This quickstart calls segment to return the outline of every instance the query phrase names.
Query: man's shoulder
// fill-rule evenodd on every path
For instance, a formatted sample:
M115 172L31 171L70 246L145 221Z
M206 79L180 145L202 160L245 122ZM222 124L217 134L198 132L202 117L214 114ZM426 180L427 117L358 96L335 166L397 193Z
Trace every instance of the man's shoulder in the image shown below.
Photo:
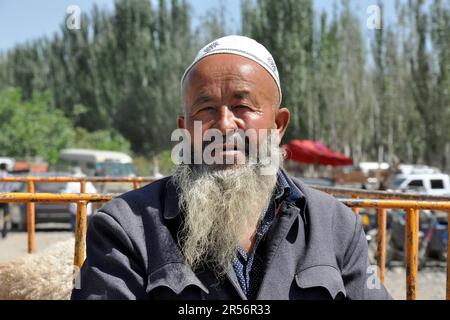
M289 176L303 194L308 208L310 219L321 221L322 224L326 220L339 222L339 224L347 224L354 226L357 218L351 209L333 196L325 192L316 189L309 186L299 178Z
M327 193L309 186L304 182L300 178L289 175L289 177L295 184L303 194L309 203L310 202L321 202L332 203L336 204L337 203L342 203L333 196Z
M333 254L329 256L336 256L339 263L342 264L347 250L358 243L362 226L361 218L340 201L331 195L308 186L298 178L291 178L304 195L305 203L305 216L309 232L309 246L313 248L312 252L330 252L327 250L333 250ZM314 259L319 258L314 254Z
M122 199L140 201L148 202L157 201L166 193L168 185L171 184L172 176L167 176L162 178L155 180L147 185L137 189L129 191L119 196L118 198Z
M163 219L165 211L170 210L169 199L173 194L172 190L167 186L171 180L169 176L156 180L149 184L138 189L127 192L116 197L101 207L98 212L93 214L89 221L87 232L87 243L91 245L94 241L107 242L111 242L122 241L123 244L128 246L129 252L137 252L136 254L141 257L144 262L147 261L147 251L149 244L162 239L168 238L167 224L166 219Z

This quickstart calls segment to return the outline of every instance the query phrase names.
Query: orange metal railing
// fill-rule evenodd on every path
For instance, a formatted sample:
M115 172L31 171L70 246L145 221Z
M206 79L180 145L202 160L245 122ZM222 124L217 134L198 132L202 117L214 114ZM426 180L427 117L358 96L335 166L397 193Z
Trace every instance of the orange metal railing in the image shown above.
M450 220L450 196L438 196L424 195L413 193L406 193L382 191L374 191L355 189L334 187L312 186L316 189L326 192L335 196L346 197L350 197L354 200L341 200L347 205L353 208L356 213L358 212L356 208L377 208L377 263L380 274L380 280L384 282L386 258L386 232L387 214L386 209L404 209L406 214L405 217L405 242L406 260L407 288L407 299L416 299L418 255L419 210L423 209L440 210L447 211L448 220ZM446 299L450 300L450 238L447 245L447 274ZM448 228L448 236L450 237L450 229Z
M23 182L28 184L28 192L35 192L30 190L30 188L33 188L35 183L52 183L75 182L80 182L80 189L81 193L85 193L86 187L86 182L103 183L123 183L128 182L133 184L134 189L140 188L142 182L151 182L156 179L152 177L110 177L106 176L102 177L66 177L58 176L50 177L28 176L7 176L9 177L0 178L0 183L4 182L8 183L19 182Z
M395 200L361 199L342 200L342 202L351 208L375 208L379 209L378 216L381 221L378 225L379 236L377 240L378 244L378 266L380 270L380 279L384 282L385 258L386 249L385 245L386 233L386 209L391 208L404 209L406 212L405 218L406 222L405 228L406 272L407 277L406 282L407 294L406 296L408 300L412 300L416 299L417 278L418 266L418 243L419 221L419 209L443 210L447 211L450 219L450 201L435 201ZM450 243L448 243L447 252L447 277L446 298L450 301L450 272L449 268L450 262L449 258L450 254Z
M27 191L30 193L35 193L35 183L55 183L76 182L80 182L80 193L86 193L86 182L103 183L124 183L128 182L133 184L133 188L136 189L140 187L141 183L154 181L155 179L151 177L110 177L106 176L102 177L68 177L56 176L50 177L28 176L7 176L9 177L0 178L0 183L12 183L21 182L27 184ZM35 206L34 202L27 202L27 217L28 251L30 253L34 253L35 249Z
M106 202L111 200L115 195L87 194L63 194L41 193L0 193L0 202L25 202L28 204L38 202L67 203L77 203L76 224L74 258L74 280L85 259L85 246L87 226L87 204L90 202ZM30 232L32 235L32 240L31 247L34 248L34 216L31 216L27 221L29 224L27 228L28 232L29 246L30 244Z
M404 209L406 213L406 233L405 238L406 260L406 277L407 299L411 300L416 299L417 285L418 261L419 210L427 209L447 211L450 219L450 197L438 197L409 194L367 191L350 189L315 187L334 195L346 196L348 199L338 199L353 209L364 208L377 208L378 229L377 248L378 265L380 272L380 279L384 282L386 245L386 209ZM86 207L88 202L101 203L111 200L115 194L64 194L30 193L0 193L0 202L25 202L32 205L36 202L77 202L77 213L76 236L74 259L74 266L80 268L85 258L86 220ZM89 178L73 178L61 177L41 178L31 177L31 181L23 180L29 183L29 190L33 190L33 182L93 181ZM447 250L447 266L446 299L450 301L450 233ZM29 246L32 239L31 247L34 248L34 217L31 213L28 220ZM132 178L113 178L119 182L128 181L133 182L135 189L137 185ZM150 178L133 178L140 182L154 180ZM101 177L102 182L107 182L107 178ZM33 207L29 206L30 214Z

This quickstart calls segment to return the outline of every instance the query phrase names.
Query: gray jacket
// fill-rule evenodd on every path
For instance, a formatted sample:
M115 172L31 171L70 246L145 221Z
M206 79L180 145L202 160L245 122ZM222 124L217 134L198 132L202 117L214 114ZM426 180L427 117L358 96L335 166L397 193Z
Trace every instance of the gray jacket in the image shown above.
M205 268L193 271L185 261L175 240L180 223L177 193L171 179L167 177L154 182L140 189L128 192L104 205L97 214L92 216L87 233L87 257L81 269L78 289L73 290L71 299L246 299L231 266L225 279L218 281L211 270ZM379 282L373 268L368 265L367 243L360 218L347 207L331 196L308 187L295 178L290 178L305 196L299 203L283 202L267 238L266 268L257 299L391 299L390 295Z

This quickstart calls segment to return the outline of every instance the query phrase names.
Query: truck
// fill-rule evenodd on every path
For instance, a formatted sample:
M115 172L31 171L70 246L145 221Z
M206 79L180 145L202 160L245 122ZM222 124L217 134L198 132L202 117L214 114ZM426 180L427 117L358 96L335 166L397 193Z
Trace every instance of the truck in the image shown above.
M450 175L441 172L436 168L425 166L418 166L405 165L399 166L399 170L395 177L390 189L394 191L411 192L428 195L443 196L450 196Z

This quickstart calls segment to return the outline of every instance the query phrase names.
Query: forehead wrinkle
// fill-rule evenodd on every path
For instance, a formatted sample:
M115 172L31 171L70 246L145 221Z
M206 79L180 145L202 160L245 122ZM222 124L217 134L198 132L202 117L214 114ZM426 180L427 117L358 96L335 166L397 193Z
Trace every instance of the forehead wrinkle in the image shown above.
M222 61L220 64L218 60L214 61L214 56L206 58L194 65L185 78L183 85L183 96L185 96L187 88L192 87L197 90L203 90L202 94L206 93L213 98L220 96L219 99L230 95L230 90L235 90L246 89L251 92L255 93L250 96L254 99L261 95L264 100L269 99L273 105L278 105L278 91L275 83L269 74L259 65L254 62L238 56L239 61ZM257 94L251 89L260 87L261 77L269 77L272 84L270 92L263 90ZM202 85L207 82L206 86ZM200 89L199 86L204 86ZM265 76L261 74L263 72Z
M209 81L220 80L230 80L249 81L251 78L251 74L257 73L258 70L262 67L252 61L245 59L238 62L224 61L221 63L214 61L214 56L208 57L194 65L185 78L184 84L195 78L205 79ZM236 59L236 56L232 57Z
M244 79L233 79L233 82L227 75L222 79L218 79L209 81L206 78L205 81L199 81L195 84L192 85L196 96L191 98L194 99L194 104L216 100L230 99L242 98L240 99L248 98L253 96L252 92L252 88L257 86L251 82ZM206 81L207 85L203 85Z

